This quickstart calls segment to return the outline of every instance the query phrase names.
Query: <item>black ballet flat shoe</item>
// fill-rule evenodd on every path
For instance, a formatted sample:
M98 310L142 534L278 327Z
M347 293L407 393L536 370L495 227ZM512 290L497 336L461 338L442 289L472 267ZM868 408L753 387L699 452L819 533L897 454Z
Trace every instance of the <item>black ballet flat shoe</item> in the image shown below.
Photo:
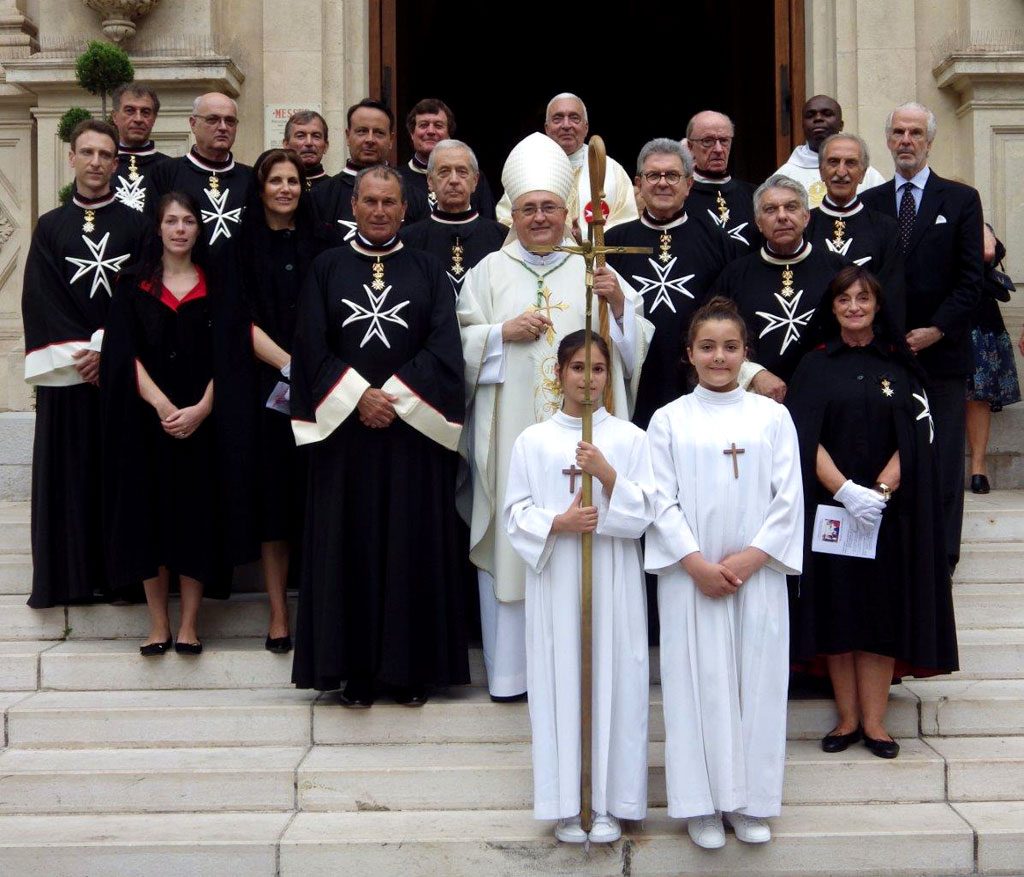
M177 641L174 646L175 652L180 655L197 656L201 654L203 650L203 646L202 642L192 643Z
M267 636L265 643L265 650L277 654L287 654L292 650L293 646L290 635L284 635L286 636L274 638Z
M344 689L339 695L339 703L344 707L351 709L369 709L375 701L375 694L372 685L364 682L349 681Z
M827 753L837 753L845 751L849 746L859 741L862 737L862 730L858 727L852 732L845 734L836 734L831 732L821 739L821 749Z
M393 692L394 699L397 704L409 707L422 707L429 701L429 694L425 688L409 688L395 688Z
M970 488L972 493L984 495L990 493L990 485L986 475L982 474L974 474L971 478Z
M506 696L499 696L491 694L490 697L491 701L495 703L511 703L526 702L528 698L528 692L521 692L523 693Z
M173 645L173 640L169 637L166 641L162 642L151 643L140 646L140 654L145 657L160 656L164 655Z
M865 746L877 757L888 759L892 759L898 756L900 749L900 745L894 740L878 740L869 737L865 734L863 740Z

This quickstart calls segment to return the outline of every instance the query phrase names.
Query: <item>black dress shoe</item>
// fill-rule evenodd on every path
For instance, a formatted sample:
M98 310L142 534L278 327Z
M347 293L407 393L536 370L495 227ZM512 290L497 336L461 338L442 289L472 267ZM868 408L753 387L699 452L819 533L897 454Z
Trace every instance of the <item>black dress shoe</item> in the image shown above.
M527 701L528 695L527 691L522 693L513 695L505 696L490 695L491 701L497 703L514 703Z
M852 732L845 734L836 734L831 732L821 739L821 747L824 752L829 753L838 753L844 751L851 745L859 741L862 736L862 730L858 727Z
M887 759L892 759L898 756L900 749L900 745L894 740L877 740L864 735L864 745L876 756Z
M986 475L982 474L973 474L971 478L971 483L970 488L972 493L977 494L988 494L990 491L990 485Z
M202 642L192 643L177 641L174 646L176 653L182 655L199 656L203 650L203 646Z
M352 709L368 709L373 705L375 698L375 693L371 683L350 680L343 691L339 695L339 701L342 706Z
M290 652L293 646L290 634L283 637L272 638L268 635L265 641L265 649L270 652L277 654L286 654Z
M396 703L409 707L421 707L426 704L429 698L429 695L425 688L400 687L396 687L393 692L393 696Z
M169 637L166 641L162 642L151 643L140 646L140 654L145 657L158 656L164 655L173 646L173 640Z

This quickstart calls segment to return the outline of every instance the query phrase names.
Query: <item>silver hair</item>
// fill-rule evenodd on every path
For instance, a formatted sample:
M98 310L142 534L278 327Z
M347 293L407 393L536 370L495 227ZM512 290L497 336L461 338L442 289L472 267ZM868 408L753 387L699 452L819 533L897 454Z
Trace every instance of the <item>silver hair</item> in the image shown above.
M771 189L787 189L798 196L805 211L808 210L809 205L807 191L802 184L783 174L775 174L770 177L755 190L753 197L753 206L755 218L761 215L760 203L764 194Z
M200 102L205 95L200 95L194 99L192 107L192 115L198 115ZM238 113L238 103L233 99L226 95L222 95L228 98L232 103L234 108L234 112L237 117Z
M465 149L468 155L470 167L475 174L479 175L479 166L477 158L473 150L465 142L455 139L445 139L440 141L435 145L428 158L427 169L428 174L432 174L435 166L435 157L438 152L454 149Z
M904 110L910 110L924 113L927 117L926 134L928 143L933 142L937 129L937 121L934 112L926 106L916 101L908 101L894 108L888 115L885 122L885 135L888 137L891 133L893 120L895 113Z
M867 144L864 139L857 135L849 132L838 132L825 138L818 147L819 163L819 171L824 165L824 159L827 145L834 141L845 140L856 142L859 147L861 154L861 161L865 171L870 163L869 151Z
M578 101L582 109L583 121L589 123L586 106L580 97L573 93L567 92L563 92L556 95L548 102L545 113L545 122L550 118L552 105L557 101L567 99L572 99Z
M364 177L371 175L388 180L395 180L399 183L401 203L406 203L406 196L405 183L402 174L395 169L385 164L377 164L362 169L357 173L353 185L353 192L352 196L353 200L358 200L361 184Z
M692 177L694 169L694 158L685 143L667 138L656 138L649 141L642 147L637 160L637 176L642 175L644 163L653 155L674 155L680 158L684 169L684 176Z
M687 124L685 137L688 139L692 139L692 133L696 118L703 113L708 112L712 112L724 118L728 123L733 132L733 136L735 136L735 124L731 118L727 115L713 110L702 110L691 117Z

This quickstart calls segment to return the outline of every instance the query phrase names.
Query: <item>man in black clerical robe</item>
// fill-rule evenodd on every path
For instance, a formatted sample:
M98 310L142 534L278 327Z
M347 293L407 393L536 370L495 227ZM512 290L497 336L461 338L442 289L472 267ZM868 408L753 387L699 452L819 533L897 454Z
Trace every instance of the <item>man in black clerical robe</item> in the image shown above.
M438 201L435 188L428 187L429 158L435 147L441 142L454 137L456 126L454 113L442 100L427 97L417 102L406 116L406 125L414 151L409 161L398 168L404 178L407 194L417 212L407 212L405 223L409 225L420 221L438 208ZM483 218L495 221L495 200L487 178L477 169L477 184L470 199L472 209Z
M818 248L827 250L871 271L878 279L884 294L888 311L900 329L905 326L905 301L903 256L898 245L898 225L892 217L867 207L857 193L869 163L867 145L858 135L838 133L828 137L819 147L820 171L826 190L821 205L811 209L805 236Z
M166 159L167 155L158 151L150 136L160 108L160 101L154 90L139 83L132 82L119 87L112 94L113 111L112 120L119 134L117 166L112 182L115 196L125 205L143 213L147 213L147 205L154 199L151 169Z
M403 228L401 238L406 245L432 254L443 264L456 296L460 293L467 272L485 256L500 249L507 235L507 229L496 221L481 216L472 206L472 198L480 178L476 156L467 145L457 140L442 140L434 145L428 162L430 167L429 183L436 207L429 216Z
M355 179L360 170L377 165L387 164L394 137L394 113L384 104L368 97L348 108L346 134L349 157L343 169L313 191L313 202L320 220L328 223L335 222L344 229L344 240L350 242L356 235L356 224L353 209L353 189ZM428 209L418 193L406 192L407 204L412 215L426 216Z
M785 394L785 386L803 355L816 338L812 318L825 290L835 275L847 262L839 256L814 246L803 237L809 217L806 189L785 175L773 175L755 193L756 221L766 243L757 251L731 263L715 283L715 292L733 298L748 328L748 361L741 371L741 382L750 382L750 389L781 401Z
M323 167L322 160L329 147L329 128L323 116L315 111L303 110L293 114L286 123L282 144L284 148L295 151L303 165L305 172L305 189L310 191L326 183L331 179Z
M731 118L718 112L707 110L698 113L689 120L686 133L687 144L694 157L694 181L687 199L688 214L694 219L725 234L737 247L737 255L756 251L762 241L754 219L753 200L754 186L731 175L728 166L735 130Z
M360 172L354 183L356 234L353 240L316 258L303 288L292 355L291 411L296 442L309 448L310 472L293 674L297 687L333 690L348 681L340 701L348 707L369 707L379 692L387 689L399 703L417 707L426 701L430 686L469 682L454 498L458 443L465 409L462 350L451 287L441 264L430 255L404 246L397 238L405 207L400 174L380 165Z
M116 200L109 183L116 164L117 133L111 124L91 119L80 123L72 133L69 159L75 173L75 191L70 201L39 218L25 266L22 305L26 347L25 379L36 388L36 413L32 473L32 530L33 582L29 605L38 608L89 600L106 592L103 555L100 473L100 399L97 387L103 328L117 272L141 254L150 224L145 217Z
M187 155L162 162L152 170L153 187L159 196L177 190L191 195L200 206L204 238L212 261L231 251L239 238L240 226L250 187L253 183L253 173L251 167L236 162L231 151L236 136L238 122L237 105L233 99L220 93L210 93L197 98L189 121L196 143ZM156 201L146 207L155 216Z
M676 140L660 138L648 142L639 154L636 180L645 206L640 219L611 228L605 239L608 245L652 248L653 253L610 255L607 262L644 297L644 314L656 327L640 378L632 421L645 430L654 411L686 392L685 336L692 314L701 306L709 289L733 256L733 248L725 234L690 217L687 198L693 179L693 158L688 149Z

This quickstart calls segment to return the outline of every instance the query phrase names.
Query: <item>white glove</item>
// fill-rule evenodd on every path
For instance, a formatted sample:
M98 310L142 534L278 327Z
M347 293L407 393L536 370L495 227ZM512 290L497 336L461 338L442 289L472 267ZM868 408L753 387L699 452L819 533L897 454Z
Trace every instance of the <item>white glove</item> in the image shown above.
M847 480L834 495L834 499L840 502L854 518L863 523L873 525L878 523L881 519L886 503L879 493L870 488L856 484L851 480Z
M280 372L286 380L290 380L291 360L280 369Z

